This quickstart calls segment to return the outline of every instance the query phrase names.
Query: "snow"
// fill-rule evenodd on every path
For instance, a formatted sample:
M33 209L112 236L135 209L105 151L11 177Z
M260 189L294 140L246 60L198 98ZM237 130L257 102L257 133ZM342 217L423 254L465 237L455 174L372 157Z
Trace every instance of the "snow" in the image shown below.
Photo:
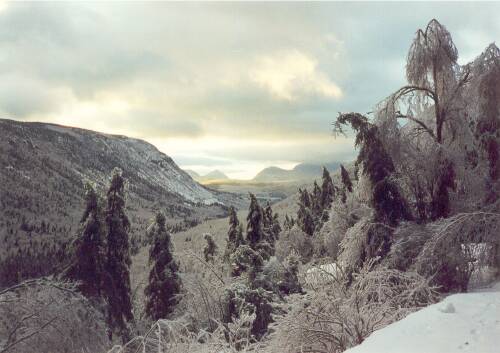
M458 352L483 353L500 353L500 283L489 289L477 292L457 294L446 297L443 301L425 308L408 316L402 320L373 333L360 345L345 351L349 353L452 353Z

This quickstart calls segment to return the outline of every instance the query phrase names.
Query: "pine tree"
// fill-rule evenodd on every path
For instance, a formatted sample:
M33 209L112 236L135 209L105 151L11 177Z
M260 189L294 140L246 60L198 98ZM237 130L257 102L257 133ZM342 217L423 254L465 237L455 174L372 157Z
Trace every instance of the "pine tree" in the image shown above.
M172 254L172 247L171 238L166 228L165 216L161 213L157 213L155 220L155 224L152 242L149 252L149 263L152 267L149 276L149 285L145 288L146 302L146 314L152 320L164 319L172 312L174 307L178 302L178 295L181 289L181 281L178 275L178 266L174 260Z
M328 209L331 207L331 203L332 203L335 196L335 187L333 183L333 181L330 174L327 169L324 167L323 168L322 184L321 191L321 205L323 210Z
M393 160L387 152L379 136L379 131L377 126L370 123L366 117L358 113L349 113L345 114L340 114L335 124L335 130L342 133L342 126L349 123L356 132L355 144L360 147L360 149L356 163L361 165L363 170L363 174L367 176L373 185L373 190L372 205L375 210L377 221L391 225L397 225L400 220L410 220L412 217L408 204L402 195L398 187L394 182L391 177L395 171Z
M228 261L230 256L238 247L244 243L241 224L239 222L235 208L231 205L229 212L229 225L228 236L226 244L226 249L224 255L225 261Z
M263 214L262 209L259 204L254 194L250 193L250 203L249 210L247 218L247 232L246 239L248 244L252 249L256 250L258 243L263 240Z
M282 230L279 223L278 214L274 213L273 212L269 202L268 202L266 207L263 212L264 216L264 223L263 221L265 238L270 245L273 249L273 256L274 254L274 248L276 240L278 240L280 231Z
M111 332L118 331L125 342L128 338L128 331L126 323L133 320L130 279L129 268L131 263L128 232L130 227L130 223L125 213L125 181L120 170L116 168L113 172L110 186L107 195L107 207L105 213L105 220L107 227L107 260L105 266L105 271L107 275L106 281L106 297L108 305L107 316L108 324Z
M341 177L343 186L342 188L342 192L341 199L342 203L345 203L347 199L347 192L351 193L353 190L353 186L349 174L343 165L342 164L340 165L341 169Z
M302 230L307 234L311 236L314 234L315 226L314 218L311 211L311 202L309 192L305 189L303 190L299 189L300 196L299 203L299 210L297 214L297 223Z
M353 191L353 187L352 182L350 178L349 174L343 165L342 164L340 165L341 169L341 177L344 188L349 192L351 192Z
M204 234L204 236L206 243L206 244L203 250L204 256L206 262L213 262L217 251L217 246L212 236L208 233Z
M323 209L322 191L318 185L316 181L314 181L313 187L313 191L311 197L311 206L312 204L311 210L314 216L314 217L319 219L321 215L324 208Z
M80 228L78 237L71 243L72 260L71 265L63 272L63 278L73 281L79 282L79 290L88 298L97 298L101 296L103 281L103 267L105 262L104 255L104 239L105 232L104 223L102 217L102 209L98 195L91 184L85 184L86 193L85 197L86 201L86 207L80 222Z

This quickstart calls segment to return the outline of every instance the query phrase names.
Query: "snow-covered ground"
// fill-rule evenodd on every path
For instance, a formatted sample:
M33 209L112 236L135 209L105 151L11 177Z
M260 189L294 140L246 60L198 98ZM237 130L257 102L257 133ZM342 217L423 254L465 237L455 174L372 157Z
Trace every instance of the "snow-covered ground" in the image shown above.
M481 353L500 353L500 282L490 289L478 292L450 295L439 303L430 306L408 316L404 319L375 332L366 339L362 344L347 351L349 353L456 353L460 352Z

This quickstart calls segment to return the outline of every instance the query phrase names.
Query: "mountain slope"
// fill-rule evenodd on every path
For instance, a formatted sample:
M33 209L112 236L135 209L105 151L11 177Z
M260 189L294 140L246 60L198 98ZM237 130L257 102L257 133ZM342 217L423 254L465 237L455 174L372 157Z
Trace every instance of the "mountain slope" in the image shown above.
M231 203L231 195L219 193L208 189L198 184L185 172L179 168L171 158L157 150L154 146L144 141L123 136L109 135L87 130L42 123L26 123L0 119L0 236L7 234L15 234L19 230L42 229L42 234L49 228L65 229L68 233L75 229L83 208L83 180L94 181L98 189L105 190L112 169L116 167L122 169L129 186L127 204L133 225L138 225L142 229L149 220L155 210L163 209L171 223L184 219L203 219L224 215L226 207L219 203ZM51 226L41 227L42 222Z

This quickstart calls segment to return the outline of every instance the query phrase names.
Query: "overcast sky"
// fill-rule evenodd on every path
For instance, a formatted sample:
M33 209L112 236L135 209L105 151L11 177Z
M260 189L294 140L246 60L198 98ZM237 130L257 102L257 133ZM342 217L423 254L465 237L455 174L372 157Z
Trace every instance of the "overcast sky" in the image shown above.
M462 62L474 59L489 43L500 40L500 3L187 3L0 3L0 116L17 120L50 122L142 138L154 144L183 167L204 173L217 168L236 178L250 178L263 167L271 165L290 167L299 162L321 162L353 160L355 152L350 138L332 138L331 123L339 112L351 111L368 112L378 102L404 83L405 56L415 32L436 17L452 34Z

